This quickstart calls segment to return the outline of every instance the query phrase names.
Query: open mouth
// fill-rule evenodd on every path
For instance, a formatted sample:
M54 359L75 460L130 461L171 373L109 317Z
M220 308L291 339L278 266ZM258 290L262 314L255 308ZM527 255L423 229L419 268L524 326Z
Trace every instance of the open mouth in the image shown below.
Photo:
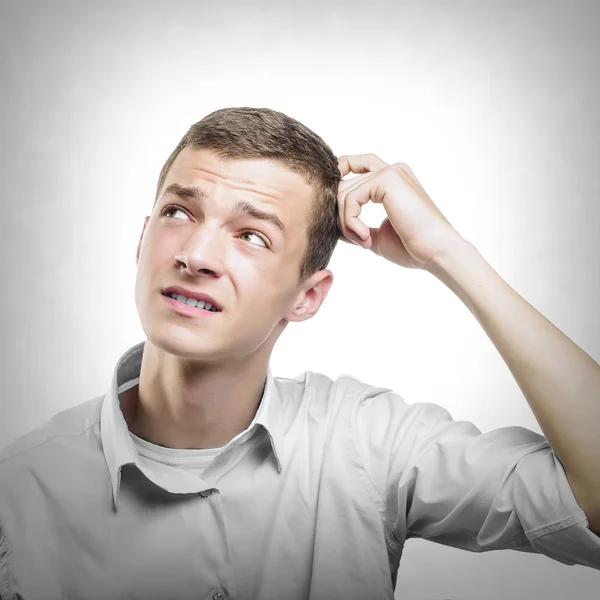
M174 299L188 306L205 310L211 312L219 312L221 311L208 302L203 301L192 298L187 298L180 294L170 292L168 293L163 293L163 295Z

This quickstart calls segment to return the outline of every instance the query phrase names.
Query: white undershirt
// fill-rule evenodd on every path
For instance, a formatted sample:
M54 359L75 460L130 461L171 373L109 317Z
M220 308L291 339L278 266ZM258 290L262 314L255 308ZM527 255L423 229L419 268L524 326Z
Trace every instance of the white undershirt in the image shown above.
M225 446L216 448L200 449L185 449L171 448L155 444L141 438L130 431L129 433L139 455L152 462L156 462L170 466L185 469L194 475L201 477L204 471L216 456L221 453ZM118 391L119 395L139 383L139 377L127 382L121 385Z

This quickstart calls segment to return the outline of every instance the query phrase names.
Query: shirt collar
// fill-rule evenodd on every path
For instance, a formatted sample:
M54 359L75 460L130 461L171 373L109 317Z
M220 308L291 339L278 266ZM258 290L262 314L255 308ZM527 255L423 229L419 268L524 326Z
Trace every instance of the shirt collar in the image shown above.
M101 435L103 450L109 471L115 504L117 508L121 473L121 468L127 464L139 465L139 457L132 440L120 405L118 391L121 385L135 378L139 378L145 342L145 340L129 348L118 360L113 372L111 384L103 400L101 411ZM278 471L281 472L283 465L283 409L277 387L269 364L267 372L266 383L261 401L253 419L247 429L236 436L227 444L228 446L248 438L247 433L260 424L267 432L277 464Z

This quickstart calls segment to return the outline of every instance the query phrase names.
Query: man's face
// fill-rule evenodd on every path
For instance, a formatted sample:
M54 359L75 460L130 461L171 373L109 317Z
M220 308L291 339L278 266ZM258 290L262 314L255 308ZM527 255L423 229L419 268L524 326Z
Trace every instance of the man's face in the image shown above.
M320 271L299 286L298 279L300 262L307 246L307 220L315 189L300 174L276 162L263 159L220 160L210 149L192 149L188 147L182 150L170 168L151 216L146 218L137 251L136 303L142 326L149 340L169 353L192 359L217 361L227 356L245 356L266 344L271 347L289 320L299 321L310 317L318 310L332 282L331 271ZM162 292L171 285L210 295L222 308L221 312L182 315ZM273 223L242 212L232 212L235 205L241 202L250 203L260 211L276 216L286 231L281 230ZM197 199L190 191L197 187Z

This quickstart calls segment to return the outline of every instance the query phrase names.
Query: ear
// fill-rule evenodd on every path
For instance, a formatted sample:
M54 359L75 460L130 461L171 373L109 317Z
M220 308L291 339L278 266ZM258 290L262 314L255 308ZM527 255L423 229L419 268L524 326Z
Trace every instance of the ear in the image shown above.
M137 248L136 255L136 265L138 264L139 260L140 252L144 234L147 224L150 218L149 216L146 216L144 220L143 228L140 237Z
M303 290L298 296L290 313L285 318L289 321L300 322L311 318L316 314L323 303L333 282L333 273L328 270L322 270L312 275L303 286Z

